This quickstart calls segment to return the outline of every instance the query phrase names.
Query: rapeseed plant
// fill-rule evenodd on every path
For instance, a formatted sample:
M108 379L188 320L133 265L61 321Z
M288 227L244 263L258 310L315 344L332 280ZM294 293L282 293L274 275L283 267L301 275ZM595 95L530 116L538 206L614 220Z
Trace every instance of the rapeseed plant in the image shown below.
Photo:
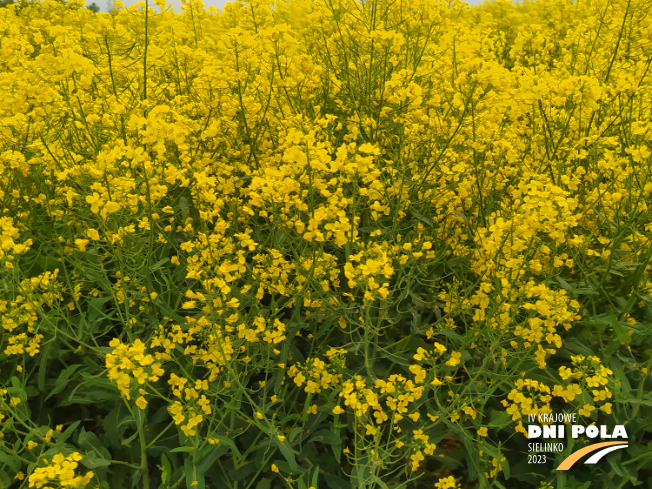
M111 13L93 13L79 0L23 0L0 9L0 146L0 482L3 487L301 487L508 487L516 480L531 487L580 487L583 480L604 488L647 480L650 468L642 445L648 433L652 261L650 200L652 19L649 0L536 0L517 5L498 0L473 8L460 1L255 0L230 2L219 12L197 0L184 0L178 14L164 0L127 7L117 0ZM631 425L629 444L638 452L627 464L578 467L572 482L546 465L537 472L524 465L529 417L561 411L578 415L581 424Z

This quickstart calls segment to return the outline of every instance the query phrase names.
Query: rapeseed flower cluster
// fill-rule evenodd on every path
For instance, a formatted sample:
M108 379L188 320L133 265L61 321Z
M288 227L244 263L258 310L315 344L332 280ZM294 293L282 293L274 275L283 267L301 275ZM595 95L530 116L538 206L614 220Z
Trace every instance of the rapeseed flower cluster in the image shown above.
M112 353L106 355L106 364L109 379L115 381L121 393L127 400L131 399L132 390L137 386L143 386L148 382L157 382L165 372L161 367L161 363L156 362L153 356L147 353L145 344L137 338L132 346L123 344L115 337L109 344L113 348ZM139 395L135 402L140 409L145 409L147 402L144 396L148 393L146 389L138 388Z
M513 421L519 420L515 430L524 433L528 433L523 426L522 420L527 418L528 415L534 415L538 418L539 414L545 415L553 413L549 403L552 399L551 390L547 385L536 380L528 379L518 379L515 384L515 388L511 390L506 399L501 401L506 410L507 414L511 415Z
M48 465L36 468L28 477L29 487L34 487L38 489L51 487L50 484L54 484L66 488L74 488L87 485L93 479L94 475L93 471L89 471L84 475L75 475L75 470L79 466L78 462L82 460L82 456L79 453L75 452L65 457L62 453L58 453L52 457L51 462L48 463L47 459L43 459L43 463Z
M555 384L552 394L556 396L562 396L567 402L573 400L575 396L582 392L591 393L593 402L601 402L600 410L607 414L611 414L612 403L603 401L613 398L613 392L609 387L613 382L612 376L614 372L603 365L601 360L595 356L586 357L583 355L571 356L572 367L570 368L563 366L559 368L559 375L561 379L569 383L564 386ZM592 404L585 404L579 412L583 415L588 417L595 408Z

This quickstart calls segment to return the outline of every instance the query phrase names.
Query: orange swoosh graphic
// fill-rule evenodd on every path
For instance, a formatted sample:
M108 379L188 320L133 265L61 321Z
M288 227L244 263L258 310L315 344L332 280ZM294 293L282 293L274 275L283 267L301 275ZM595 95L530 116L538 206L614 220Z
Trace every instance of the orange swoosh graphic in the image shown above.
M564 460L556 469L561 471L570 469L572 465L585 455L592 452L604 447L620 444L622 445L626 445L626 442L619 442L616 441L612 442L604 442L591 445L583 448L573 453Z

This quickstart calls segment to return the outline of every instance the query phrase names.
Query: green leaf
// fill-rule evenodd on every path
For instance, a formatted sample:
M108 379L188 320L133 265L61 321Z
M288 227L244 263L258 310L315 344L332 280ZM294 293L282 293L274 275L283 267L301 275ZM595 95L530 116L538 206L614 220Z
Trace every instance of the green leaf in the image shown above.
M428 218L424 216L411 206L410 207L410 211L414 217L428 225L430 228L434 227L432 221Z
M286 441L281 442L278 437L274 437L274 442L278 447L289 465L292 472L298 471L298 466L295 458L295 454L288 442Z
M106 417L104 417L103 424L105 435L110 444L116 447L120 447L120 439L126 428L126 425L134 422L133 418L127 411L125 405L122 403L116 405Z
M303 431L304 431L304 429L301 425L297 427L293 428L290 432L288 436L288 440L292 443L293 443L297 435Z
M500 461L501 468L502 467L505 479L510 479L511 475L511 471L510 466L506 457L505 456L505 460Z
M22 465L20 458L16 457L4 452L5 451L0 450L0 462L6 465L10 468L13 473L17 473Z
M421 332L420 328L421 326L421 316L420 314L413 311L411 313L413 317L412 321L410 323L410 330L413 335L420 334Z
M122 445L126 446L130 446L131 442L139 435L138 431L134 431L136 432L133 434L128 438L122 441ZM181 447L184 448L186 447Z
M203 457L196 466L196 472L198 476L203 476L210 468L214 464L221 454L219 449L222 447L215 447L209 445L210 450L208 454Z
M188 200L185 196L181 196L179 202L183 221L185 222L188 216L188 212L190 208L190 206L188 202Z
M335 458L338 464L342 463L341 462L342 450L342 444L338 444L340 445L331 445L331 448L333 452Z
M82 366L81 364L75 364L70 366L63 370L55 382L55 386L48 396L45 399L46 401L52 397L52 396L57 394L64 390L66 386L67 386L71 376L73 375L78 368Z
M171 260L167 257L160 260L155 264L150 267L149 271L155 271L161 269L165 263L166 263Z
M91 469L96 469L111 466L111 461L101 458L88 457L84 457L81 462L86 468Z
M102 311L102 306L107 302L114 298L110 297L103 297L95 298L89 301L88 309L89 317L89 321L94 322L101 318L111 318Z
M450 329L443 329L438 332L438 333L443 335L453 340L454 342L458 344L462 343L462 337L457 333Z
M333 474L325 473L324 477L326 480L328 487L334 489L351 489L351 485L338 476Z
M170 462L164 452L161 455L161 460L162 474L161 472L162 482L165 483L171 480L171 474L172 474Z
M188 488L205 489L205 481L203 475L198 475L196 468L193 463L192 457L187 457L184 462L185 471L186 479L186 484Z
M612 402L614 402L618 404L622 404L633 405L638 404L648 406L652 406L652 401L643 399L627 399L625 400L621 399L617 399Z
M340 438L337 434L332 432L328 430L323 429L318 431L314 433L310 440L311 442L316 441L327 444L334 445L339 445L342 443Z
M471 227L470 222L467 216L462 213L458 211L453 211L456 215L463 219L463 220L467 225L467 226Z
M317 465L313 473L312 479L311 482L311 487L317 488L318 486L319 466L320 465Z
M55 437L59 443L63 444L70 436L79 425L82 422L78 420L78 421L73 422L61 435L55 434Z
M465 436L460 437L466 453L466 457L468 461L467 468L469 475L470 480L474 480L478 477L480 465L479 455L478 452L472 444L470 439ZM451 429L451 423L446 422L446 425Z
M279 420L281 425L283 425L287 424L291 421L301 419L301 415L297 414L292 414L283 417Z
M170 450L170 452L175 453L181 452L186 453L194 453L195 449L196 448L192 447L183 446L181 447L177 447L173 449Z
M504 427L508 425L511 419L511 415L505 411L501 412L496 411L492 411L490 417L490 422L487 426L491 428L500 427Z
M557 275L556 279L565 290L570 292L575 290L570 284L560 277L558 276Z
M594 289L592 288L583 288L579 289L573 289L573 292L584 295L600 295L600 293Z
M271 487L271 479L267 478L262 478L258 483L256 487L256 489L270 489Z
M117 386L114 384L107 378L101 375L94 376L85 371L81 372L81 376L84 378L84 382L96 387L100 387L110 391L117 391Z
M412 364L409 359L408 359L401 355L395 354L388 354L387 359L394 363L395 363L402 366L408 367Z
M321 338L325 334L331 332L331 329L335 323L339 320L341 314L334 314L324 321L317 330L314 336L314 342Z
M214 436L212 437L220 441L218 442L227 446L240 458L242 457L241 454L238 449L234 442L234 441L227 437L223 436Z
M274 245L276 249L281 249L283 245L287 239L287 235L281 227L275 234L274 239Z
M612 469L618 476L626 478L627 476L620 464L620 457L616 456L606 456L607 460Z
M83 426L79 435L78 442L80 447L88 452L97 454L106 459L110 460L111 456L109 452L102 444L95 433L91 432L87 432Z
M142 471L140 470L135 470L132 476L132 489L136 488L142 477Z
M45 392L45 382L47 374L47 363L51 346L51 343L46 343L43 347L40 354L39 366L39 370L37 378L37 385L40 392Z

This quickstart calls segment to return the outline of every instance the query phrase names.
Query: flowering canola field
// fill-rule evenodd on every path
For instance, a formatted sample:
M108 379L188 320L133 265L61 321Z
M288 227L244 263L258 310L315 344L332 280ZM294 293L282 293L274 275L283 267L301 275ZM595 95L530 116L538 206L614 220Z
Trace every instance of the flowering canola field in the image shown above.
M650 369L652 364L651 230L652 2L644 0L537 0L516 6L500 0L472 8L455 0L272 0L229 3L221 13L190 0L176 13L144 3L95 15L77 1L22 1L0 10L0 488L440 488L618 488L652 478ZM630 445L598 463L556 472L557 464L584 442L568 440L563 453L547 453L547 463L528 465L526 429L529 414L573 413L582 425L625 425Z

